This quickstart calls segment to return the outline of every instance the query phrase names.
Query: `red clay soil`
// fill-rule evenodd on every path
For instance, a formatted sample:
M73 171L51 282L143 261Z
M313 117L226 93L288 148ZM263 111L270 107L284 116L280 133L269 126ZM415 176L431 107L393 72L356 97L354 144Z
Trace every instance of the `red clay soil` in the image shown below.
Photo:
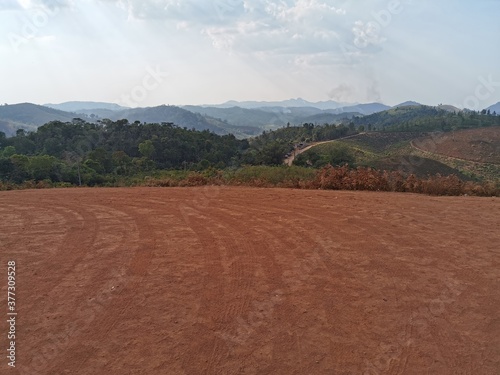
M333 374L500 374L500 202L498 198L438 197L408 194L215 187L193 188L72 189L0 192L1 322L0 343L3 354L7 353L7 261L16 261L16 368L10 368L5 354L0 357L0 374Z

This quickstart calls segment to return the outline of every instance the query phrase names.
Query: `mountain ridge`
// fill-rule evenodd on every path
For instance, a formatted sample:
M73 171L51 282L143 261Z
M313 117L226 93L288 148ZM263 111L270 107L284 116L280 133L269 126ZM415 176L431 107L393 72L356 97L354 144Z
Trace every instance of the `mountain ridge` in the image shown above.
M338 124L343 121L359 118L386 111L423 106L419 103L412 101L404 102L392 107L377 102L348 105L334 108L322 109L311 105L334 107L344 103L340 103L332 101L312 103L300 98L277 102L243 102L231 101L225 103L236 104L246 103L264 105L256 108L246 108L235 105L231 107L217 106L200 106L190 105L182 106L168 105L140 108L127 108L114 103L83 101L74 101L43 106L31 103L23 103L0 106L0 130L9 136L13 135L19 129L33 131L39 126L52 121L70 122L75 118L81 118L91 122L107 119L114 121L125 119L129 121L150 122L160 123L165 122L173 123L181 127L193 128L199 130L208 130L221 135L231 133L240 138L253 137L265 131L277 129L289 125L300 125L304 123L312 123L316 125L331 124ZM451 112L458 112L462 110L446 104L433 107ZM500 114L500 102L487 108L493 113ZM73 112L59 110L52 107L74 109ZM297 105L288 107L274 104Z
M99 102L91 101L70 101L57 104L44 104L43 106L63 111L70 112L75 112L87 110L92 110L99 109L116 111L128 109L128 107L124 107L119 105L115 103Z

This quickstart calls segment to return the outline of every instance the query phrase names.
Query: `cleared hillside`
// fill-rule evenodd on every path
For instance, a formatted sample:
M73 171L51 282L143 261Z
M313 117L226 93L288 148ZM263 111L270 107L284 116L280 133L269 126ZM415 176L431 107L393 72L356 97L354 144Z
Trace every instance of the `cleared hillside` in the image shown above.
M435 153L450 157L477 162L482 163L487 163L500 164L500 126L475 129L464 130L448 133L442 133L413 142L414 146L424 151Z

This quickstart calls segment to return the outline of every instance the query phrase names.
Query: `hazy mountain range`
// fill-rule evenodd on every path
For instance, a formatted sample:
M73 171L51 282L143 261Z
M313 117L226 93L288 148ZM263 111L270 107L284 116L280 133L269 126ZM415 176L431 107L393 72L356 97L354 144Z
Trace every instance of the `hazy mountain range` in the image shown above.
M92 110L99 109L115 111L129 109L114 103L95 102L75 101L72 101L59 104L45 104L44 106L63 111L70 112L76 112L88 110Z
M486 109L486 110L490 110L492 114L494 111L495 113L500 115L500 102L497 103L487 108Z
M300 98L277 102L262 102L252 101L242 102L230 101L222 104L197 106L190 105L182 106L162 106L142 108L127 108L113 103L72 101L59 104L53 104L39 105L27 103L0 106L0 130L9 136L14 135L17 129L34 130L39 126L54 120L66 122L79 118L92 122L107 119L113 120L126 119L130 122L170 122L182 127L193 128L199 130L209 130L219 134L227 134L231 133L240 138L258 135L265 130L271 130L291 124L296 125L304 123L325 124L338 123L356 116L360 117L404 106L421 106L418 102L408 101L392 107L379 103L354 104L341 103L333 101L311 102ZM441 104L438 108L450 111L460 111L455 107ZM492 113L495 111L500 114L500 102L488 108Z

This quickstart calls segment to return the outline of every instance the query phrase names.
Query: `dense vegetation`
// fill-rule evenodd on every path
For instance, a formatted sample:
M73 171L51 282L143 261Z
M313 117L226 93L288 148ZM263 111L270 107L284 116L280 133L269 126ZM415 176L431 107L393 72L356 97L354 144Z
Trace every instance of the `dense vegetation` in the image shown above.
M15 137L7 138L0 132L0 180L20 183L26 180L41 180L48 179L54 182L63 182L92 185L102 183L111 176L128 175L156 170L171 169L181 169L200 170L210 167L223 168L239 165L243 153L249 146L247 140L237 140L233 135L219 136L207 131L196 131L178 127L170 123L152 124L129 123L125 120L103 122L95 124L76 119L72 122L51 122L28 134L19 129Z
M210 131L182 128L171 123L149 123L104 120L91 123L78 119L68 122L52 121L31 132L18 130L15 136L8 138L0 131L0 190L21 185L27 187L86 185L111 186L145 184L169 186L211 183L243 183L261 186L326 187L317 178L326 171L319 168L350 165L352 172L343 173L350 182L331 185L343 188L368 188L363 179L376 174L383 180L391 176L386 185L376 185L372 190L386 190L427 192L422 182L419 189L409 188L402 190L391 185L393 180L405 180L412 175L424 181L428 174L422 173L411 164L412 170L402 170L406 155L401 153L415 137L431 131L451 130L500 124L500 116L486 113L452 113L429 107L421 106L393 109L361 118L355 118L339 125L305 123L300 126L287 126L250 139L238 140L234 135L217 135ZM299 144L344 138L360 132L364 134L337 142L335 146L327 144L313 148L296 159L294 168L282 167L284 156ZM381 175L393 161L399 176ZM447 170L431 161L436 174ZM484 187L475 189L490 194L492 190ZM448 174L463 176L451 169ZM281 166L267 170L261 166ZM384 131L373 132L376 128Z
M140 173L149 173L159 170L179 169L197 171L206 169L210 167L220 169L245 165L282 165L284 155L292 148L295 140L303 141L333 139L352 133L355 129L342 126L326 125L322 127L316 127L312 124L305 124L300 127L288 127L272 132L267 132L252 140L238 140L232 135L219 136L207 130L199 131L192 129L181 128L171 123L149 124L135 122L131 124L126 120L111 121L107 120L96 123L90 123L77 118L70 122L53 121L32 132L18 131L14 137L8 138L0 132L0 180L18 183L28 180L48 180L75 184L94 185L116 180L115 176L130 176Z

